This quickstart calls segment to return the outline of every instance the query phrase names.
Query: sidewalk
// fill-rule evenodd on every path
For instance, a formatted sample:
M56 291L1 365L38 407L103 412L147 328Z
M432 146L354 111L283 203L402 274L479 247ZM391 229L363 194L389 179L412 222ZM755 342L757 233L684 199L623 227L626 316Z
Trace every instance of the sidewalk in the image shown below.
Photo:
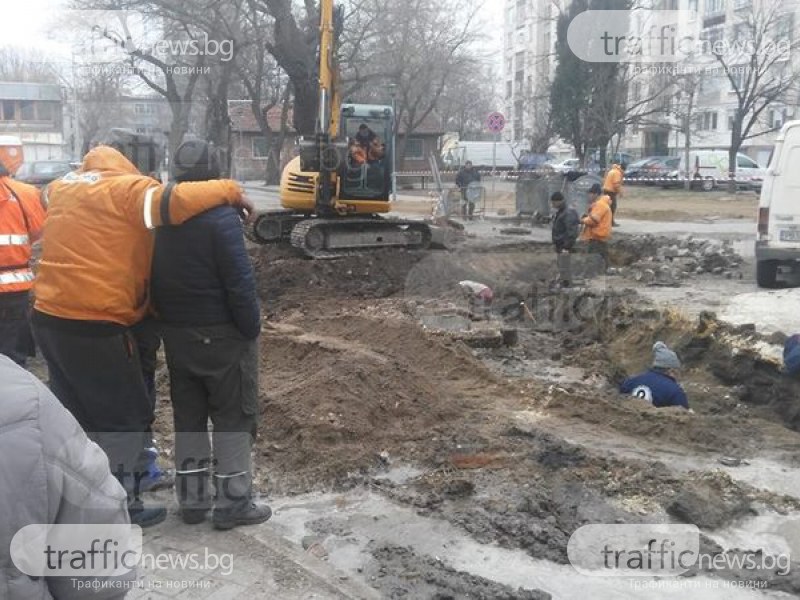
M213 530L210 523L194 526L184 525L173 512L165 523L144 531L144 563L147 567L140 570L139 582L142 587L131 592L126 598L134 600L157 600L168 598L207 600L254 600L264 598L278 598L285 600L317 599L321 600L378 599L380 594L371 588L352 580L329 565L274 532L270 523L223 532ZM200 562L198 568L173 566L195 558ZM152 570L155 560L174 567Z

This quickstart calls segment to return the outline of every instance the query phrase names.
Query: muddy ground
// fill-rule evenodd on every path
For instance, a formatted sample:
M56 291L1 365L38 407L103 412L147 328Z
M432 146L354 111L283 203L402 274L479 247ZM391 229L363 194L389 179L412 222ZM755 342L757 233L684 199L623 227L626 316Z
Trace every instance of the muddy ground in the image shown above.
M781 341L720 323L711 313L696 319L649 303L621 277L597 277L586 259L575 258L582 285L568 294L548 289L555 272L549 246L515 242L492 248L470 241L451 252L388 252L313 262L276 248L252 248L265 316L261 347L261 416L256 458L259 487L271 497L367 489L424 517L448 522L475 541L515 550L559 566L567 563L566 544L574 530L588 523L694 523L704 532L704 548L723 552L713 534L762 515L791 515L800 510L800 488L795 470L800 463L800 385L781 376L778 366L756 352L759 344ZM356 572L389 598L547 598L543 588L510 586L454 568L412 546L385 544L370 547L370 560ZM648 365L652 345L659 338L672 345L686 362L682 378L695 412L657 410L615 394L615 384ZM456 283L464 278L482 281L496 289L493 322L472 321ZM700 574L726 580L756 580L776 592L800 595L800 576L738 571ZM169 446L169 407L163 370L159 380L162 399L157 430L165 446ZM349 535L324 519L309 525L325 539ZM630 262L624 240L611 253L620 269ZM518 331L517 345L495 343L501 329ZM453 322L492 343L479 343L451 326ZM410 467L410 475L397 479L385 474Z

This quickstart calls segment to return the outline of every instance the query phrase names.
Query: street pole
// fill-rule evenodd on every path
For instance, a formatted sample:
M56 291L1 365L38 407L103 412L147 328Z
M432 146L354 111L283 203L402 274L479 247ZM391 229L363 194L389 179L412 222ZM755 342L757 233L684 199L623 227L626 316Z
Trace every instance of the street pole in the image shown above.
M392 193L392 201L393 203L397 201L397 187L396 156L396 146L397 130L398 126L397 121L396 85L391 83L389 87L391 96L392 120L391 158L391 163L392 175L391 179Z
M497 144L500 136L499 132L496 132L493 147L493 158L492 181L492 192L496 191L495 190L496 174L496 158Z

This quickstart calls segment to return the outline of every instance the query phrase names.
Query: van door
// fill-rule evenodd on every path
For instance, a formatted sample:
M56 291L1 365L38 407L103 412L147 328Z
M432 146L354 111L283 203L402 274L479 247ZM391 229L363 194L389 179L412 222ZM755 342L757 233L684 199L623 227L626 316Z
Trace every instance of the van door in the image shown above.
M800 128L793 128L788 131L787 135L776 161L777 165L771 167L776 173L769 187L769 198L762 199L762 206L766 206L770 209L769 222L770 246L781 248L800 248L800 169L796 167L800 162Z

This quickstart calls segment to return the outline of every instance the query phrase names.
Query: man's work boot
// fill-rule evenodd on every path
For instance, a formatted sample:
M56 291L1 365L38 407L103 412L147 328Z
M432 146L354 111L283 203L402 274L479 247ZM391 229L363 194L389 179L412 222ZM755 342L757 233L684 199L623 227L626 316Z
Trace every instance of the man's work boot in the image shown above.
M162 507L152 508L144 508L143 504L139 501L129 503L128 509L130 520L132 525L137 525L142 528L145 528L157 525L163 522L167 516L167 509Z
M209 486L209 470L205 468L188 471L177 471L176 486L176 494L180 508L179 513L182 520L185 524L192 525L200 524L206 520L212 504Z
M204 522L208 516L209 510L207 509L196 509L182 508L180 511L180 516L183 522L188 525L196 525Z
M222 530L229 530L238 526L254 525L266 522L272 515L271 507L264 503L251 501L241 506L222 509L217 508L213 510L212 522L215 529Z

